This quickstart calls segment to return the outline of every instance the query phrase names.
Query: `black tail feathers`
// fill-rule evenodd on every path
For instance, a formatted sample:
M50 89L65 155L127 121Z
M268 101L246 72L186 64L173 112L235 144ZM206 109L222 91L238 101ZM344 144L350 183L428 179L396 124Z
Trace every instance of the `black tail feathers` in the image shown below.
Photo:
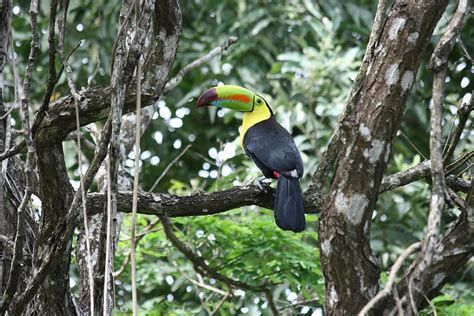
M305 222L304 210L301 190L298 179L293 177L287 177L280 175L277 186L274 205L274 214L277 226L284 230L290 230L294 232L300 232L304 230L306 225Z

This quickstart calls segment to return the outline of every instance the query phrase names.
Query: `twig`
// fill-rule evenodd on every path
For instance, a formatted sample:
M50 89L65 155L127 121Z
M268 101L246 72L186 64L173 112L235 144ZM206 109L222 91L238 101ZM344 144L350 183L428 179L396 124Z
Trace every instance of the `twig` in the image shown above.
M29 115L29 110L30 90L32 77L36 62L36 58L40 48L37 24L38 6L38 0L31 1L29 13L30 17L30 23L32 31L32 40L23 86L18 86L18 91L20 95L21 104L22 120L24 135L27 146L27 158L25 171L26 183L24 195L17 211L17 220L13 256L9 273L9 276L3 298L3 302L0 311L3 314L8 308L19 283L21 273L20 266L20 261L22 260L24 235L24 218L23 214L29 202L32 192L33 167L35 151L35 146L31 131ZM17 82L18 75L16 71L16 63L15 56L13 56L15 82Z
M74 141L76 141L79 136L79 138L81 142L81 144L91 150L95 150L96 146L93 142L87 139L83 133L72 132L67 136L65 140Z
M389 275L388 280L383 290L379 291L364 307L359 313L358 316L368 315L369 311L376 306L377 303L385 297L392 293L398 272L407 258L412 254L420 250L421 248L421 242L416 242L408 247L397 259L393 265L390 271Z
M280 314L278 309L273 298L273 296L270 289L265 287L264 292L267 299L271 310L273 314L274 315L278 315Z
M229 298L231 294L230 290L229 293L228 291L217 305L214 310L210 313L212 316L217 314L217 313L223 305L228 298Z
M469 116L472 111L474 107L474 96L473 98L474 91L472 91L469 101L465 102L461 102L458 111L458 123L456 126L454 131L449 135L449 139L447 143L447 148L444 157L444 163L448 163L451 159L454 153L456 147L459 141Z
M399 131L400 133L411 146L415 151L417 153L425 160L427 160L427 158L425 156L410 139L401 129Z
M4 161L3 160L11 157L21 152L22 152L22 150L26 148L26 141L27 140L23 139L19 143L10 148L9 150L5 152L0 154L0 161Z
M16 107L11 107L7 110L9 111L4 112L6 113L1 116L0 117L0 121L1 121L8 117L15 108Z
M221 54L226 50L232 45L238 41L238 38L234 36L230 36L222 45L215 48L210 51L205 55L195 60L180 70L175 77L174 77L167 82L163 91L163 94L165 94L176 87L182 80L184 76L192 70L199 67L208 62L213 58Z
M192 144L189 144L169 163L161 174L151 187L148 192L152 192L167 173L176 162L191 148Z
M135 124L136 128L135 137L135 166L134 170L133 193L132 207L131 230L130 250L131 264L132 306L133 316L137 316L138 312L137 291L136 261L135 250L136 227L137 207L137 197L139 182L140 160L140 150L141 128L141 65L140 60L141 52L139 52L138 56L136 72L137 93L136 94L136 109ZM140 16L140 0L135 0L135 25L137 29Z
M11 239L4 235L0 235L0 243L6 251L12 253L13 255L14 251L15 244L14 240ZM26 250L28 249L24 249L23 252L23 257L25 257L29 260L31 260L31 253Z
M398 291L396 285L394 288L393 286L393 291L392 291L396 306L398 313L399 316L403 316L404 315L403 310L402 303L399 296Z
M448 165L446 167L448 174L452 174L454 173L460 168L473 157L474 157L474 151L471 151L466 153Z
M461 50L465 58L469 60L471 63L472 65L474 62L472 61L474 61L472 56L470 54L462 39L460 33L458 37L458 42L457 42L461 48Z
M171 162L167 166L160 176L156 181L154 185L155 186L157 185L170 169L185 153L191 146L190 144ZM136 240L135 241L133 247L131 244L131 249L136 247L136 246L143 236L146 234L154 227L159 223L159 218L148 225L144 230L143 234L136 238L130 237ZM121 266L118 270L114 272L114 277L117 277L123 273L125 269L129 262L131 254L131 250L124 260ZM133 207L134 200L138 204L138 196L135 197L135 193L132 193L132 211ZM153 187L149 190L152 191ZM137 131L137 136L139 131ZM137 169L137 166L134 167Z
M222 295L226 295L226 292L218 288L209 285L201 281L195 280L188 275L183 271L181 270L175 261L171 261L172 264L176 269L179 273L179 274L183 276L189 281L193 284L197 286L213 292ZM199 279L203 279L200 276Z
M141 240L142 239L148 234L154 231L153 228L160 222L159 218L157 218L146 226L142 233L138 234L135 239L134 246L136 248ZM114 271L113 275L115 278L121 275L125 270L125 269L129 263L131 254L131 252L129 252L123 261L121 266L118 270Z

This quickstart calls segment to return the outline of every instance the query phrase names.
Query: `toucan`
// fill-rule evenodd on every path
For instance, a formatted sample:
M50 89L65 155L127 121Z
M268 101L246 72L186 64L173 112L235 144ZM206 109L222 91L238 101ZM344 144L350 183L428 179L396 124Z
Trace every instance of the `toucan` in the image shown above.
M197 102L197 107L208 106L216 106L244 112L243 120L240 133L240 143L246 154L252 158L257 166L262 172L266 178L278 179L274 203L274 215L277 226L284 230L289 230L295 232L301 232L306 228L302 195L299 180L303 174L303 165L301 156L295 143L289 132L276 121L273 111L267 101L260 95L248 89L239 86L229 85L222 85L208 89L202 93Z

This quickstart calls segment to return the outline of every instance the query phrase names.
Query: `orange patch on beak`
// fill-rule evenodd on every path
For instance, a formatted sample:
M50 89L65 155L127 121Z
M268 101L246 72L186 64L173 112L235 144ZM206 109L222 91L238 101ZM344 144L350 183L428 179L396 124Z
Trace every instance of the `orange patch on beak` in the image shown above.
M239 101L245 103L250 103L250 101L251 101L249 96L241 94L236 94L238 95L233 95L225 97L225 99L231 99L229 100Z

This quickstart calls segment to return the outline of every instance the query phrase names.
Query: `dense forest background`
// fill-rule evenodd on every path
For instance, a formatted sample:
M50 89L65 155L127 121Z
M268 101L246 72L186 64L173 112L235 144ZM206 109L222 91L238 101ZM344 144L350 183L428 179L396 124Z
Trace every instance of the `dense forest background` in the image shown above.
M376 1L244 0L194 0L181 2L182 31L176 57L170 77L175 77L186 66L218 47L226 48L214 57L188 72L155 103L153 116L141 139L140 168L140 188L144 191L161 192L184 195L198 191L211 192L249 183L261 176L260 172L239 146L238 136L241 114L221 109L196 110L196 99L203 90L222 83L241 85L262 93L271 105L279 122L292 133L303 158L306 170L301 186L306 189L337 123L364 55L377 5ZM324 281L318 245L318 214L307 214L307 230L300 234L281 231L275 226L272 211L251 205L217 215L172 218L178 239L219 273L248 285L248 289L236 289L200 270L171 242L154 215L139 215L137 257L138 295L140 311L147 314L184 315L202 315L271 314L266 291L250 290L265 283L280 313L322 315L324 303ZM116 1L92 1L72 0L69 6L65 47L77 86L83 88L109 84L111 71L111 59L120 7ZM370 242L382 269L382 287L395 260L409 245L424 238L429 206L431 181L417 181L380 195L373 213ZM429 158L429 127L433 77L427 66L429 55L446 28L457 5L453 2L439 21L415 80L385 174L391 174L408 169ZM474 17L471 13L449 58L443 121L443 136L450 134L461 100L468 100L472 95L474 66L461 47L460 41L470 54L474 54ZM449 282L422 313L426 315L472 315L474 311L474 272L472 258ZM115 315L128 314L131 309L130 267L127 263L130 249L130 219L124 216L113 267L121 272L115 278ZM31 37L27 1L19 1L13 7L12 42L17 64L24 65L28 59ZM48 38L43 35L31 90L32 111L41 103L48 76ZM76 144L66 140L63 145L68 173L75 189L79 188L79 174ZM474 150L474 135L471 116L453 157L460 157ZM85 165L93 159L96 126L82 127ZM15 100L13 67L7 66L4 73L5 81L4 100L11 103ZM41 0L38 18L39 31L44 35L48 32L49 3ZM69 283L74 294L80 295L80 277L74 250ZM461 211L451 204L442 215L442 231L451 227ZM54 90L53 101L71 93L63 72ZM133 177L135 152L130 146L125 154L124 164L127 175ZM22 125L18 108L11 111L13 135L19 135ZM468 181L472 158L452 172ZM33 198L33 209L40 209L39 199ZM19 77L24 76L25 68L18 67ZM96 182L90 192L101 190Z

